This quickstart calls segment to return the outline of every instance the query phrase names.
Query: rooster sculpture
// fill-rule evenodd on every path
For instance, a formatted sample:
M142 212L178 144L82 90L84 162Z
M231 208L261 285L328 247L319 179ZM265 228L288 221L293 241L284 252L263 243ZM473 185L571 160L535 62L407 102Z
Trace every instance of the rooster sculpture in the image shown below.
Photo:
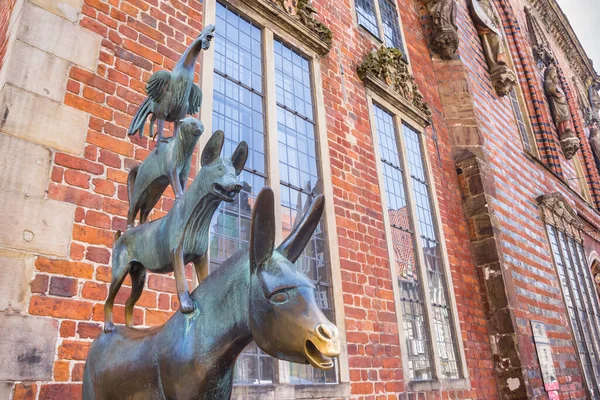
M150 122L150 137L153 138L154 121L157 121L157 133L158 137L156 151L165 139L163 138L164 126L165 121L174 122L174 137L178 132L180 122L188 114L194 114L198 112L202 101L202 91L194 82L194 69L196 60L201 50L207 50L214 35L215 25L207 25L183 54L171 72L163 70L157 72L150 76L146 86L147 97L141 105L134 117L128 131L129 136L138 132L141 138L143 135L145 122L150 114L152 115Z

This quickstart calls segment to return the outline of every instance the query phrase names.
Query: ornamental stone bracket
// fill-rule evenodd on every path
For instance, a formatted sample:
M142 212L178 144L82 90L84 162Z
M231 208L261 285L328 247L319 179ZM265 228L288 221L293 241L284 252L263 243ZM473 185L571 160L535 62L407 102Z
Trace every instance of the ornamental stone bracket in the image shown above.
M367 87L376 92L391 103L397 106L405 113L423 126L427 126L431 124L431 110L429 106L423 99L415 80L408 67L408 63L403 59L401 51L395 48L382 46L381 48L368 54L364 61L357 69L357 73Z
M309 0L245 0L242 3L245 8L250 8L255 12L307 46L316 52L320 55L326 55L329 51L332 45L333 33L326 25L315 18L317 11Z
M542 219L545 223L553 226L569 235L579 242L583 241L581 234L583 228L583 224L580 218L572 207L571 207L562 194L556 192L549 194L541 195L536 199L540 207Z
M430 46L432 51L440 56L441 59L450 60L454 58L459 45L459 38L457 33L456 18L456 10L457 6L455 0L430 0L427 4L432 20L433 31L430 40Z
M546 67L552 64L556 64L557 60L553 52L543 29L537 20L537 19L532 13L531 7L527 6L524 8L526 17L530 40L534 57L539 67L543 66Z

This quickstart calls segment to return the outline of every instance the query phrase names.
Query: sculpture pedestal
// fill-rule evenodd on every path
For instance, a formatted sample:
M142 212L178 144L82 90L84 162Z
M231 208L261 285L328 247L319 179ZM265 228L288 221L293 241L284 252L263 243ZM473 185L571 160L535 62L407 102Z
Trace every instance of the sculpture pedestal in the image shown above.
M561 134L560 144L565 158L569 160L572 159L577 152L580 147L580 141L575 135L572 130L568 129Z
M439 55L441 59L448 60L453 59L459 44L458 36L455 30L451 27L445 27L441 28L436 28L433 33L431 37L431 47L432 51Z

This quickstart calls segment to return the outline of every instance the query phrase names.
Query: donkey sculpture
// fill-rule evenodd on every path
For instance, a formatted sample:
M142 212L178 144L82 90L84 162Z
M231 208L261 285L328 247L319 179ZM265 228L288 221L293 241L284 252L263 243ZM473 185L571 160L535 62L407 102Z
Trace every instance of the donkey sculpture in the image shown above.
M315 285L293 265L305 248L322 215L324 204L322 196L317 197L299 224L278 248L274 249L275 230L274 199L271 188L264 188L257 197L253 210L249 248L236 253L198 286L191 296L197 307L194 313L185 315L178 311L162 326L145 330L134 329L118 326L113 333L102 333L91 345L85 368L83 382L83 400L132 399L223 400L231 397L234 365L239 354L253 339L263 351L279 359L312 365L321 369L334 368L332 357L339 356L340 348L337 328L322 314L315 297Z
M130 273L132 284L131 293L125 305L125 317L127 326L131 327L133 322L133 307L141 295L146 277L146 270L161 273L174 272L181 311L185 313L193 312L194 306L189 296L184 267L188 262L194 262L199 280L208 275L202 260L206 254L208 246L208 232L211 219L221 201L232 202L234 197L243 188L237 177L242 171L248 155L248 147L246 142L240 141L230 160L219 157L224 141L223 131L217 131L209 140L201 155L201 168L194 181L182 197L178 199L165 217L129 229L121 236L117 231L117 239L113 247L112 264L112 278L107 299L104 307L105 319L105 331L111 331L114 327L112 319L112 311L115 297L125 277Z
M177 199L183 196L189 173L193 152L200 136L204 132L204 127L201 121L192 117L186 117L180 124L179 134L166 139L165 149L160 152L150 152L143 163L132 168L129 173L127 184L129 199L129 209L127 219L127 228L133 227L136 215L140 211L140 224L146 222L148 216L166 188L170 183Z

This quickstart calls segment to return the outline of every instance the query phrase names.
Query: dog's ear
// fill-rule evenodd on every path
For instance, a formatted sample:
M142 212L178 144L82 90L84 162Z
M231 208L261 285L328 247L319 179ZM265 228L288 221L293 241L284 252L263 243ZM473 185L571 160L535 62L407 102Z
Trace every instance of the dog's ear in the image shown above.
M201 166L204 166L210 164L216 160L219 156L221 152L224 142L224 134L222 130L217 130L211 137L203 150L201 158Z

